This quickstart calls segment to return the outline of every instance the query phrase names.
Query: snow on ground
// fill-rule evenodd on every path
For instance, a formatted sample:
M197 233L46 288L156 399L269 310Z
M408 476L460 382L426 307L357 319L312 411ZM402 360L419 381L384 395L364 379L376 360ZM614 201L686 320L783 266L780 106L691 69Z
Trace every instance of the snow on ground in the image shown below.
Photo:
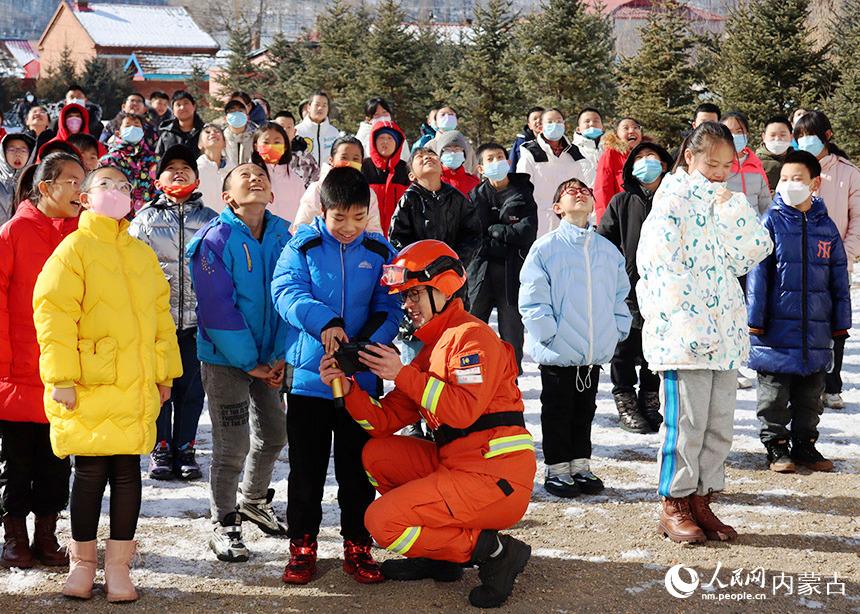
M860 612L860 498L860 334L848 340L844 369L846 410L826 410L821 420L819 449L836 463L837 473L782 475L768 473L758 431L755 389L738 392L733 448L728 461L727 491L714 508L741 533L737 543L684 548L657 537L656 455L659 435L633 435L618 428L607 371L602 372L592 436L594 445L592 470L606 482L602 495L563 501L544 492L540 470L528 512L511 533L533 545L533 557L506 609L521 612L558 611L684 611L696 607L737 612L739 587L719 588L719 583L699 591L687 601L670 596L664 585L667 568L680 563L697 570L703 585L715 574L727 585L734 571L763 567L769 576L792 573L797 583L792 595L768 593L754 605L756 612L783 612L822 608L835 612ZM247 524L246 540L254 558L247 564L227 564L216 561L206 545L209 529L207 483L155 482L144 476L140 526L141 563L133 573L144 598L132 608L179 611L248 612L283 610L341 611L350 608L375 608L390 611L463 610L469 589L478 581L472 570L463 581L445 586L427 581L409 586L393 583L370 587L356 585L339 570L341 552L336 484L330 469L323 500L323 525L320 537L320 575L307 587L284 587L279 578L288 556L288 541L266 536ZM43 605L53 610L106 609L102 595L83 606L58 597L64 575L41 567L30 571L0 570L0 612L19 612ZM526 403L526 418L542 463L540 417L540 379L536 364L526 362L520 383ZM284 516L289 468L285 449L273 475L276 511ZM211 443L209 417L204 414L199 431L199 459L208 477ZM820 583L801 593L800 574L816 574ZM103 505L102 536L106 537L108 494ZM68 537L67 514L59 522L64 537ZM838 582L844 582L844 596L825 592L838 590ZM860 307L860 291L853 291L854 304ZM860 308L854 307L854 321L860 323Z

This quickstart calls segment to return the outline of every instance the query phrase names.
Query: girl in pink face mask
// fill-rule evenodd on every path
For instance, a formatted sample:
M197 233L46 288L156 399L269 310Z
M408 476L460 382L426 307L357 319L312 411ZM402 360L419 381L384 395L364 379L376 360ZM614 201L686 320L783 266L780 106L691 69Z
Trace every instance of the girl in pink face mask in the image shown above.
M127 180L125 175L116 168L104 167L94 171L85 183L87 187L86 191L81 193L80 199L82 206L96 214L118 220L125 218L131 210L131 196L132 186Z

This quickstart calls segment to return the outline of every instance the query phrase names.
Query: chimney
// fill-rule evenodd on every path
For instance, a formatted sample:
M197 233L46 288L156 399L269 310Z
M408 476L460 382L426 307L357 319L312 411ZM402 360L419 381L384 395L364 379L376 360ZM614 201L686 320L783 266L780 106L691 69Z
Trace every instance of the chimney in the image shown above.
M73 7L76 11L80 12L84 12L91 11L88 0L73 0Z

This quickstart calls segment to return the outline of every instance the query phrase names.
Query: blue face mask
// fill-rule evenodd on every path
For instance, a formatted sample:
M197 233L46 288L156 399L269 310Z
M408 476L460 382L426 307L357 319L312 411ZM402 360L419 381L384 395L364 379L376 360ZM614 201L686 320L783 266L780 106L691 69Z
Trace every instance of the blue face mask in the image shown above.
M650 157L637 159L634 164L632 173L635 178L644 184L649 184L656 180L663 172L663 168L660 161Z
M437 128L446 131L451 131L457 129L457 117L454 115L446 114L437 116L436 120Z
M509 164L507 160L497 160L486 164L483 168L483 176L493 181L499 181L506 177L510 169Z
M442 165L448 169L455 170L461 167L465 160L465 156L463 152L452 152L443 152L440 158Z
M549 141L557 142L564 136L565 128L565 124L563 123L547 123L543 124L542 135Z
M602 136L605 132L600 128L594 127L590 127L580 133L587 138L596 140Z
M128 126L120 130L120 137L125 143L132 144L137 144L143 139L144 131L141 127L135 126Z
M248 120L247 116L244 112L238 111L227 113L226 120L229 125L234 128L242 128L246 125Z
M815 135L807 135L800 137L797 141L799 150L807 152L817 157L823 150L825 145L819 137Z
M746 147L748 143L748 137L744 134L735 134L733 136L734 146L737 153L741 153Z

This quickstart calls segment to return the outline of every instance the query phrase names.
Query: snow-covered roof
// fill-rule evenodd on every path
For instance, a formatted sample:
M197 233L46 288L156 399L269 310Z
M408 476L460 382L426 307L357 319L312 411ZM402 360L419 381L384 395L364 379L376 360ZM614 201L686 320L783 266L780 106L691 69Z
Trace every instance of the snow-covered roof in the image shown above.
M196 54L186 55L176 55L136 53L135 56L141 69L145 75L155 74L164 75L182 75L186 76L191 74L196 65L206 72L218 61L212 56Z
M2 42L15 59L22 67L27 65L31 61L40 59L38 52L28 40L6 40Z
M106 47L120 47L140 49L155 48L218 49L218 43L207 33L198 26L185 8L172 6L148 6L124 4L89 4L87 10L74 10L74 15L86 30L97 46Z

